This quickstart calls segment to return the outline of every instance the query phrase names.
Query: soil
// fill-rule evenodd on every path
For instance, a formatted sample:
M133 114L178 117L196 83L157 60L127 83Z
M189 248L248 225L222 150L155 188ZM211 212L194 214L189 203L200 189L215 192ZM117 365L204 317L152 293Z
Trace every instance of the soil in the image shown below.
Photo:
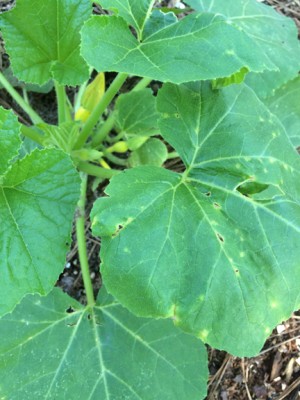
M300 399L300 312L295 312L288 321L283 322L275 328L258 357L249 358L240 358L231 356L225 352L214 349L207 346L209 357L209 369L210 373L207 400L248 400L252 399L273 400L293 400ZM62 289L76 299L83 303L85 302L85 295L79 263L75 233L73 230L73 243L67 258L65 268L57 283ZM95 296L101 287L101 277L99 271L99 253L101 243L99 239L92 236L90 226L90 221L87 219L86 228L88 254ZM30 93L30 100L33 106L47 122L55 124L57 120L55 96L52 90L47 94ZM300 0L266 0L265 2L280 12L294 19L300 31ZM6 92L0 90L0 104L6 108L13 108L22 123L30 124L27 117ZM87 209L87 216L94 201L102 195L107 182L101 183L95 190L91 190L92 184L92 179L89 186ZM180 160L174 159L167 162L166 168L180 172L184 169ZM0 11L6 9L14 0L0 1ZM162 1L162 5L170 7L179 2L174 0ZM4 67L8 65L7 57L3 54L1 59ZM157 91L160 83L152 82L152 90ZM107 85L113 79L114 74L107 74ZM128 81L125 91L129 90L135 81ZM95 13L103 12L98 5L94 6ZM74 89L70 89L69 96L71 100L74 95Z

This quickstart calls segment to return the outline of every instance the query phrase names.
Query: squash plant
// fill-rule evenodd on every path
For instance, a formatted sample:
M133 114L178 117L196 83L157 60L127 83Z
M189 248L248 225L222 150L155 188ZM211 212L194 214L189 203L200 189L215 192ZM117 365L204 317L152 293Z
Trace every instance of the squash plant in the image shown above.
M174 12L158 8L154 0L97 0L107 14L92 16L92 2L88 0L17 0L16 7L0 16L0 26L15 78L26 84L54 84L58 107L58 125L47 124L31 107L25 89L22 96L4 75L0 74L0 82L33 121L31 127L20 124L12 111L0 109L0 235L1 241L0 318L0 399L88 399L199 400L206 395L207 363L205 343L238 356L251 356L257 354L274 326L299 307L300 281L300 163L295 147L299 145L299 45L294 22L255 0L190 0L186 2L194 11L179 20ZM95 202L90 216L94 235L101 238L101 272L105 286L95 299L89 272L85 234L87 176L110 180L105 195ZM82 305L53 286L62 272L75 216L79 256L88 304ZM166 159L179 156L186 168L182 174L163 168ZM133 91L117 96L128 76L136 76ZM66 94L66 86L78 86L76 101L72 105ZM162 83L156 97L148 87L153 79ZM105 71L118 73L105 91ZM93 69L98 73L93 81L89 78Z

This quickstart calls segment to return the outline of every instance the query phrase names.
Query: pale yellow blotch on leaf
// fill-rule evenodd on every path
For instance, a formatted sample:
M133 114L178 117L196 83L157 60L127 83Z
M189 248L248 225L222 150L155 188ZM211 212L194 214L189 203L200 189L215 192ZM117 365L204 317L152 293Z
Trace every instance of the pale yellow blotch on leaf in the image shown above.
M288 170L289 168L288 164L284 163L283 166L285 170Z
M203 330L199 332L199 338L203 341L205 342L208 336L209 332L207 329L203 329Z
M274 301L271 301L270 305L272 309L274 309L278 308L278 302L273 300Z
M169 316L173 321L175 325L179 323L180 320L179 319L176 314L176 310L177 306L176 304L172 304L172 307L171 305Z
M205 298L205 297L203 294L198 297L198 302L203 302Z
M235 51L232 49L230 49L226 51L225 54L230 55L235 55Z

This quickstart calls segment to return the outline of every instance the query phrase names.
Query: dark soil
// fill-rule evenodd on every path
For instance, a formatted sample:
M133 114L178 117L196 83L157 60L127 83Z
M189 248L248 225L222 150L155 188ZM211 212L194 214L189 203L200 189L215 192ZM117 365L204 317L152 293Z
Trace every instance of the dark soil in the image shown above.
M253 358L238 358L221 351L208 347L210 376L207 400L249 400L254 399L271 400L293 400L300 399L300 312L294 314L290 319L277 326L270 337L259 355ZM71 250L67 257L65 268L57 283L62 289L81 302L85 303L85 295L78 257L75 233L73 231L73 242ZM86 229L88 254L95 296L101 287L101 277L99 271L99 252L101 243L99 239L92 236L90 228L90 222L87 218ZM50 123L57 123L55 95L53 91L47 94L30 93L30 101L34 108ZM278 11L293 18L300 31L300 0L268 0L264 1ZM27 117L6 92L0 90L0 104L6 108L12 107L23 123L29 123ZM103 182L95 191L90 189L88 194L87 217L95 199L102 195L107 182ZM165 164L167 168L177 171L181 171L183 166L180 160L174 159ZM0 11L6 9L7 4L14 1L0 1ZM170 0L161 4L170 7L178 2ZM8 61L5 54L2 58L2 64L7 65ZM129 90L135 82L129 81L125 90ZM107 79L108 84L113 78L114 74L108 74ZM100 7L95 5L95 13L103 12ZM156 91L159 84L154 81L152 89ZM70 99L74 94L74 90L70 89Z

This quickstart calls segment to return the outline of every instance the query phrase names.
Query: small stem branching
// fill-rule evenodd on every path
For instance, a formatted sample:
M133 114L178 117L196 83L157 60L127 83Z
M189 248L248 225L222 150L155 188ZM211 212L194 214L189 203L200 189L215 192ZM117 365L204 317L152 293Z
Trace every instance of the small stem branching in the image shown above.
M90 135L93 129L96 125L98 123L99 119L120 89L125 81L127 79L128 75L124 73L119 73L114 80L99 102L96 106L84 125L76 144L75 143L74 149L78 149L82 147Z

